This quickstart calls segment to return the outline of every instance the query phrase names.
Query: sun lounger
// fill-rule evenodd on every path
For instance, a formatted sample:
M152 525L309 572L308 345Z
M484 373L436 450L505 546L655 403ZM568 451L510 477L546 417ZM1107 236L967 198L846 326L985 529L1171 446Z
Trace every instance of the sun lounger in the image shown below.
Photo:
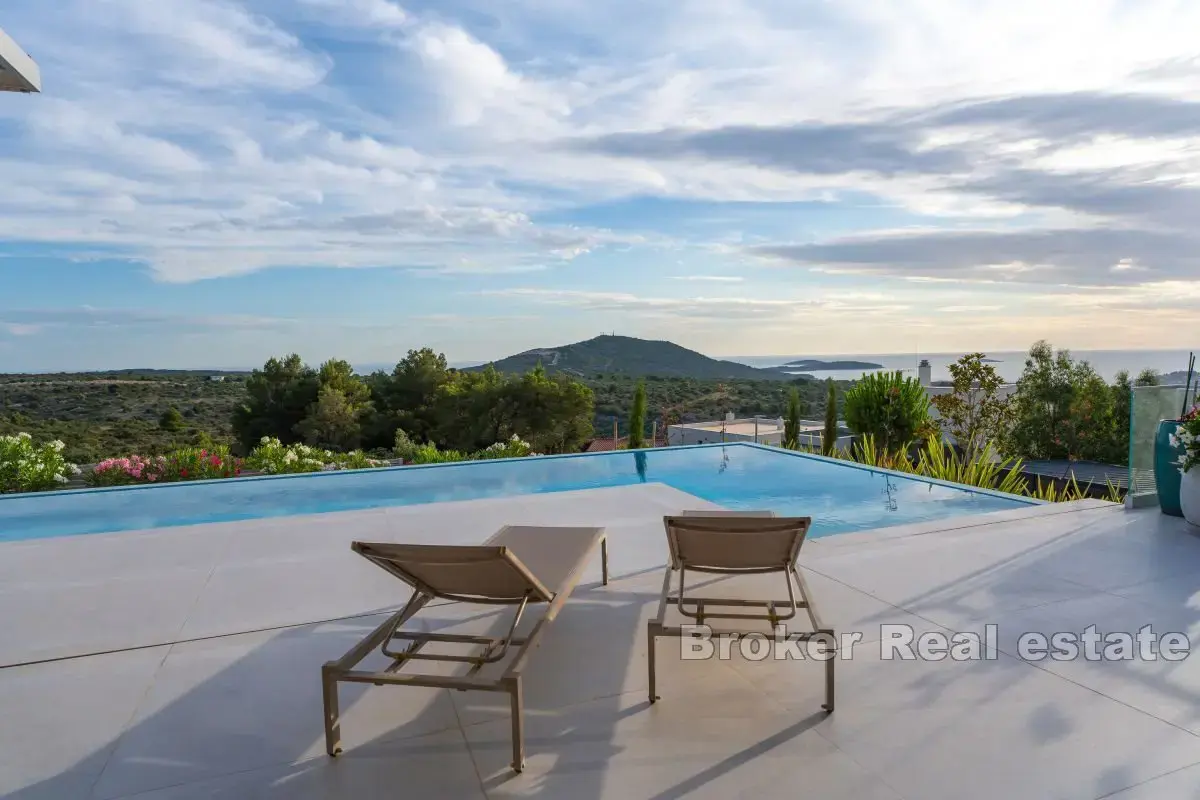
M608 584L607 543L604 528L506 526L480 546L459 546L353 542L352 549L414 588L408 603L337 661L327 662L322 669L327 752L334 757L341 752L337 685L338 681L504 692L511 696L513 767L518 772L524 768L522 674L526 661L577 585L597 544L601 547L603 583ZM499 638L401 630L424 606L436 599L476 604L517 606L507 633ZM467 666L466 674L399 674L404 667L423 660ZM378 647L393 662L382 671L357 671L354 667ZM517 648L513 660L496 679L484 679L477 674L484 665L504 659L512 645ZM540 609L540 616L526 637L515 637L519 621L530 606ZM428 643L471 646L472 652L449 654L421 652ZM391 648L393 639L407 644L400 649Z
M836 640L833 629L822 624L805 581L795 564L812 520L808 517L778 518L768 511L690 511L664 518L670 560L665 573L657 616L648 622L649 702L657 701L655 644L659 636L680 637L694 635L689 626L669 625L664 622L670 606L696 626L708 624L710 620L750 620L770 623L771 629L796 617L799 609L805 610L813 631L807 632L787 631L789 639L804 641L819 637L830 656L825 660L826 700L822 707L831 713L834 708L834 669ZM686 593L685 580L691 572L729 575L782 574L787 585L787 600L735 599L694 596ZM741 636L755 631L712 627L711 637L735 634ZM763 609L758 613L732 612L725 609ZM678 592L672 592L672 577L678 575Z

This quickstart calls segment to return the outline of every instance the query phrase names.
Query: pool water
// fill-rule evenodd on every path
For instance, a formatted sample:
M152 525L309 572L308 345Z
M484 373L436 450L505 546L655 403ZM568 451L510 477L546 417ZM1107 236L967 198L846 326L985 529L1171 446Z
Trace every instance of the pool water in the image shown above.
M773 509L777 514L811 516L815 520L810 537L1031 506L1031 502L1018 497L919 479L757 445L739 443L578 455L184 483L159 486L0 496L0 541L6 541L461 500L522 495L658 482L732 509Z

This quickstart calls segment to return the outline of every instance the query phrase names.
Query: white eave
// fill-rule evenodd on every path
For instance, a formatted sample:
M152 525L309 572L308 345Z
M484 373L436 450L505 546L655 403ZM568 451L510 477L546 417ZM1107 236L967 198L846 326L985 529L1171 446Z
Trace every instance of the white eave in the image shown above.
M4 31L0 28L0 91L27 92L41 92L40 70L34 60L19 47Z

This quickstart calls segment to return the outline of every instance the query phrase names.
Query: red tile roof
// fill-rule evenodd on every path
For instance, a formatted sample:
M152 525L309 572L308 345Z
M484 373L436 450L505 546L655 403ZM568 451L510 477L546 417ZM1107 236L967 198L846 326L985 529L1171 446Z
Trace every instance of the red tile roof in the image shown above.
M626 448L628 445L628 437L621 437L615 441L611 438L601 438L595 439L588 443L583 452L603 452ZM656 447L666 447L668 443L665 437L660 436L651 446Z

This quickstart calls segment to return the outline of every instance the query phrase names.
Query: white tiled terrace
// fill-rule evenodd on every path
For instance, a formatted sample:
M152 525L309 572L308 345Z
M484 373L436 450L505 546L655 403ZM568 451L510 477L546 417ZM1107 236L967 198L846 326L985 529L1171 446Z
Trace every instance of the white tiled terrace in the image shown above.
M288 798L712 798L1105 798L1155 800L1200 797L1200 655L1181 662L1025 662L1013 656L1019 631L1081 631L1093 622L1102 631L1194 631L1200 612L1200 539L1180 520L1088 501L815 540L807 544L801 562L823 613L840 629L865 633L852 659L838 662L838 711L821 714L822 666L805 662L680 661L676 640L659 641L659 703L647 705L645 620L655 607L666 555L661 516L710 504L660 484L632 487L2 544L0 554L0 795L9 798ZM352 538L475 543L504 523L604 525L608 530L613 581L600 587L598 562L548 634L526 674L528 767L519 777L511 774L507 697L432 689L342 686L344 755L334 761L323 753L319 666L340 655L407 597L405 587L348 550ZM993 661L883 661L876 643L880 624L897 622L925 630L975 630L996 622L1002 650ZM450 605L429 610L441 624L477 627L490 621Z

